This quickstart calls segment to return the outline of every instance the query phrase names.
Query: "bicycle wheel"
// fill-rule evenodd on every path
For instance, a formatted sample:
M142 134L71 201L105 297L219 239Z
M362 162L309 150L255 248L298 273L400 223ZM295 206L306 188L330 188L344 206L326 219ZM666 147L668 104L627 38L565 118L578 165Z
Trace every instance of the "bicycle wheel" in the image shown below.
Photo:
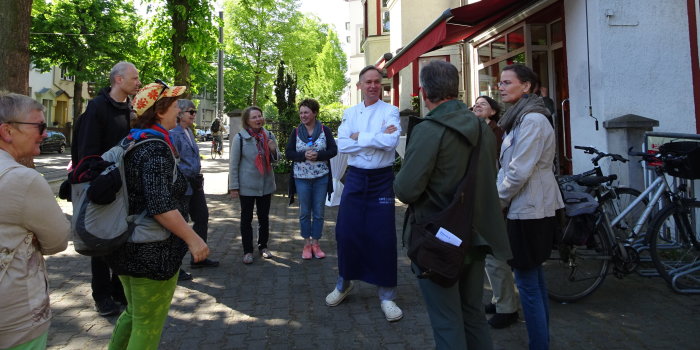
M575 302L593 293L603 282L609 269L611 257L610 246L602 228L598 227L591 236L586 244L581 246L565 244L561 244L553 250L550 258L543 263L543 270L550 299L559 302Z
M217 146L216 142L212 142L212 145L210 153L212 159L216 159L217 155L219 155L218 152Z
M641 202L635 205L630 212L613 227L614 233L617 238L622 241L628 240L631 246L637 251L639 258L639 264L625 266L625 271L636 270L640 275L649 276L653 276L657 274L656 269L649 254L648 247L648 242L646 235L648 228L647 224L649 220L644 221L639 227L635 227L638 220L642 215L648 204L648 198L643 198ZM602 198L600 202L601 207L605 212L611 221L632 204L642 193L634 188L620 187L615 187ZM633 227L638 236L631 237Z
M656 216L653 223L648 232L650 255L660 275L674 290L679 291L694 289L700 289L700 244L698 240L698 219L700 212L700 201L686 201L683 209L677 205L672 205L665 208Z

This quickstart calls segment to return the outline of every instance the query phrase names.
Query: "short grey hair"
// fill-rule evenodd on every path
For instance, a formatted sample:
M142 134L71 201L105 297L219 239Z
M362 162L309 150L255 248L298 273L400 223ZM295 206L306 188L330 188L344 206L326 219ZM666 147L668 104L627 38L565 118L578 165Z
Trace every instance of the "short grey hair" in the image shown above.
M443 100L457 98L459 94L459 74L457 68L452 64L445 61L435 60L429 63L420 70L420 80L421 88L423 89L428 100L434 103Z
M178 107L180 108L180 111L177 117L178 123L184 114L186 109L191 108L196 108L196 107L192 101L188 99L181 99L177 100Z
M123 61L120 62L114 65L110 72L109 81L110 79L110 85L114 85L116 81L116 77L118 76L122 76L123 77L127 69L131 67L135 69L136 69L135 65L129 62Z
M10 93L6 91L0 91L0 124L14 121L17 122L26 120L28 114L33 111L44 111L44 106L35 100L27 96L14 93Z

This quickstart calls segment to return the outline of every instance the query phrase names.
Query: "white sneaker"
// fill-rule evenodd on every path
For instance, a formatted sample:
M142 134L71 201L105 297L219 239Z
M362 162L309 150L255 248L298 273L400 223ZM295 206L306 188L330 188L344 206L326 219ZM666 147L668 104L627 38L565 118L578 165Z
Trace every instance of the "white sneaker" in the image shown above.
M345 298L347 296L354 286L352 282L350 282L347 288L342 292L340 291L336 288L329 294L327 296L325 300L327 306L331 306L331 307L339 305Z
M381 308L385 315L387 321L391 322L400 320L403 316L402 310L398 307L396 303L392 301L381 301Z

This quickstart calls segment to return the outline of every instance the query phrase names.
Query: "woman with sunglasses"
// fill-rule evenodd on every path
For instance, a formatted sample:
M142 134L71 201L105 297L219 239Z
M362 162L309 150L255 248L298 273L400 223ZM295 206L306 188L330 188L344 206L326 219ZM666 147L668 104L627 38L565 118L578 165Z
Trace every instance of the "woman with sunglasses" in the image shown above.
M19 163L20 159L31 159L40 153L39 145L46 136L46 125L42 105L27 96L15 94L0 93L0 191L2 198L0 209L0 349L45 349L51 316L48 288L48 277L43 255L51 255L65 250L70 232L70 224L56 202L51 188L40 173Z
M177 100L185 90L184 86L169 87L161 82L146 85L135 96L133 104L137 117L132 123L132 128L123 142L135 141L135 147L124 156L124 174L129 195L129 215L137 214L144 211L170 234L163 240L144 243L128 242L106 258L118 275L123 285L128 306L117 320L108 349L157 349L176 285L183 257L189 249L195 263L202 261L209 255L209 248L187 223L187 179L176 166L174 155L175 150L168 131L176 126L176 118L180 111ZM166 142L141 142L150 138L160 139Z
M553 170L555 150L555 138L553 129L547 118L550 113L540 97L532 93L538 82L537 76L529 67L519 64L505 66L501 74L501 80L498 85L502 101L512 105L497 124L506 132L501 148L500 163L501 167L498 174L497 186L502 207L506 209L508 233L513 256L508 262L514 271L516 284L520 293L520 298L529 338L529 348L540 350L549 348L549 321L548 298L542 267L542 263L549 257L557 227L554 211L564 206Z
M337 153L337 146L329 128L323 125L316 118L320 109L319 103L313 99L305 99L299 105L299 113L301 124L290 133L286 147L286 158L293 161L292 179L289 190L290 198L290 205L294 200L294 194L299 193L299 216L301 236L306 240L302 252L302 259L308 260L312 258L323 259L325 255L320 246L319 241L321 237L324 223L324 212L326 195L330 196L333 190L330 161Z
M266 259L270 259L273 255L268 248L269 234L269 215L272 194L277 190L271 163L277 160L279 156L276 138L273 134L264 128L265 121L261 108L252 106L245 109L242 115L241 130L235 136L232 142L229 164L229 193L232 199L240 198L241 214L240 228L244 255L242 260L244 264L252 264L254 260L253 231L252 227L253 211L257 206L258 234L257 247L261 256Z

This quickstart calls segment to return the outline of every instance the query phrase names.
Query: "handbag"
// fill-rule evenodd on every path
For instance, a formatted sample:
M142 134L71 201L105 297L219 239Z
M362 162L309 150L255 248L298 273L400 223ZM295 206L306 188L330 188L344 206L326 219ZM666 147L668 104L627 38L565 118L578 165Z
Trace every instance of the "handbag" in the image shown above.
M448 288L454 285L460 278L467 250L471 241L473 210L475 199L475 182L481 142L481 127L479 127L479 134L478 141L472 151L465 173L449 206L423 222L411 222L411 232L408 250L408 255L412 262L422 270L417 278L426 278L443 287ZM408 212L415 219L414 205L409 205Z

